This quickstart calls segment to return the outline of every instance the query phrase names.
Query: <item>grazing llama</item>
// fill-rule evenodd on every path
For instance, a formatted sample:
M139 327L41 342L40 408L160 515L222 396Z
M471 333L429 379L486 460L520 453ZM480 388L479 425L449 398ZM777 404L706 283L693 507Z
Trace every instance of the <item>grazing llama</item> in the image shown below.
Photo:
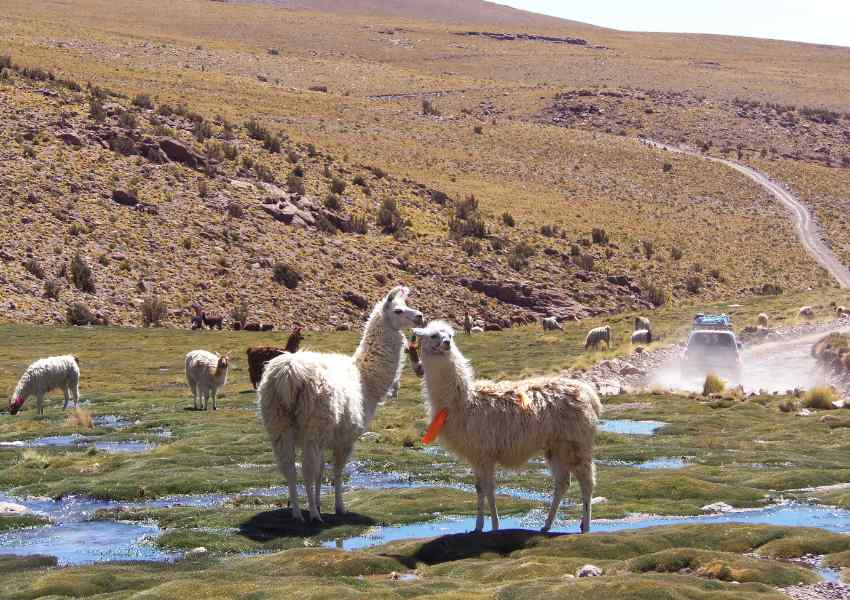
M584 346L586 350L592 348L597 349L600 343L604 341L609 349L611 348L611 327L606 325L607 326L594 328L589 331L586 337Z
M268 362L258 390L258 401L262 420L270 438L279 467L287 481L293 519L304 521L298 502L295 461L296 447L302 447L302 467L310 518L320 522L320 495L325 448L332 450L336 514L345 514L342 493L343 470L352 452L355 442L368 428L378 405L397 385L403 364L404 330L424 323L422 313L406 306L409 288L398 286L376 304L365 327L363 337L353 356L312 352L302 352L281 355Z
M540 322L544 331L554 331L556 330L563 331L563 327L561 325L555 317L549 317L544 319Z
M767 329L769 325L769 315L763 312L758 314L757 319L757 326L762 328Z
M299 324L295 324L284 348L274 347L249 347L246 352L248 361L250 381L254 389L257 389L262 377L265 366L269 361L276 357L286 353L294 353L298 351L301 342L304 338L302 334L303 326Z
M647 331L651 331L651 323L649 319L641 316L637 316L634 320L634 331L639 331L643 330Z
M18 413L26 400L34 394L37 400L37 411L39 415L44 415L44 396L54 389L61 388L64 395L63 409L67 409L69 401L73 400L75 408L79 403L79 361L75 355L65 355L40 359L34 362L28 367L20 378L9 402L9 412L13 415Z
M229 357L202 350L197 350L187 353L185 363L186 376L188 384L193 395L194 409L199 410L209 410L209 400L212 399L212 410L217 410L216 400L218 389L226 384L229 367Z
M591 501L595 478L593 459L594 440L602 407L598 396L587 383L563 378L535 378L518 382L474 381L472 367L453 342L454 331L445 321L433 321L426 328L413 330L418 339L425 383L423 391L433 421L423 441L427 443L438 436L444 445L471 464L478 494L476 532L484 527L484 501L488 499L493 530L499 527L495 498L495 465L519 469L533 456L542 450L553 474L554 486L552 501L543 531L550 530L563 496L569 485L572 472L580 481L583 505L581 532L590 531Z

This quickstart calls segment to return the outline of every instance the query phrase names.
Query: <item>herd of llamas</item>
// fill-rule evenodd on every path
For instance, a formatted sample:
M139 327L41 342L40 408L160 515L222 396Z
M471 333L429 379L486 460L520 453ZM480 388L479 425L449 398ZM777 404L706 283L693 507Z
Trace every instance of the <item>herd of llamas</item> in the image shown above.
M477 494L476 532L484 528L485 502L495 531L499 526L495 494L495 467L520 468L541 451L550 467L554 484L552 499L543 530L550 530L573 474L579 482L582 501L581 532L589 532L595 473L593 459L594 441L603 407L595 390L585 382L558 376L499 382L475 379L473 369L454 341L455 332L449 323L439 320L426 323L421 312L406 305L411 290L398 285L375 305L365 325L361 340L353 355L299 351L303 327L297 324L284 347L254 347L247 350L251 383L257 390L259 413L281 472L288 485L292 519L305 521L298 499L296 453L301 450L302 475L309 519L321 522L320 494L327 450L331 454L336 514L345 514L342 483L344 469L360 436L368 430L380 402L397 394L406 352L417 375L423 380L422 391L432 421L422 441L429 443L436 439L472 466ZM43 415L45 394L57 388L63 391L65 403L79 404L80 361L72 354L41 359L31 364L20 378L9 402L9 413L17 415L28 397L36 396L38 415ZM185 373L196 410L216 409L217 391L226 384L230 358L204 350L193 350L185 356ZM610 325L591 329L585 339L585 349L595 349L603 342L610 348L612 341ZM654 340L649 319L636 317L631 342L648 344ZM221 328L221 320L200 313L193 325ZM564 330L555 318L545 318L541 323L544 331ZM467 313L463 330L469 334L478 329ZM811 319L814 310L806 305L797 312L800 318ZM760 313L757 327L767 329L768 315ZM844 307L835 307L839 318L850 314ZM412 342L408 343L404 333L412 329Z

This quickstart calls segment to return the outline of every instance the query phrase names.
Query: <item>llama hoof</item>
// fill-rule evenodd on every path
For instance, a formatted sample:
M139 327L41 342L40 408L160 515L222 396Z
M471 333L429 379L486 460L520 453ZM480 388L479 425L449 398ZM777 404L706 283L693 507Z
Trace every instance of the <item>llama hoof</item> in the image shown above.
M309 521L313 524L323 524L324 522L321 516L317 515L315 516L311 516Z
M544 533L550 532L549 531L551 527L550 525L545 525L539 530Z
M338 516L343 516L347 514L347 511L343 508L336 508L335 510L335 514Z

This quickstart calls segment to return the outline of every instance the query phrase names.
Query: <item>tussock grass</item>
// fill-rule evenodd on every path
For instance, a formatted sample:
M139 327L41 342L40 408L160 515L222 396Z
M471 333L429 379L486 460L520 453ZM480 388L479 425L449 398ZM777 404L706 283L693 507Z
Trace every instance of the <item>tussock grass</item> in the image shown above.
M817 386L807 391L803 398L803 404L808 408L820 410L831 410L834 408L833 403L839 400L833 388L826 386Z
M726 382L714 373L709 373L705 379L702 392L705 397L713 394L720 394L724 392L726 388Z

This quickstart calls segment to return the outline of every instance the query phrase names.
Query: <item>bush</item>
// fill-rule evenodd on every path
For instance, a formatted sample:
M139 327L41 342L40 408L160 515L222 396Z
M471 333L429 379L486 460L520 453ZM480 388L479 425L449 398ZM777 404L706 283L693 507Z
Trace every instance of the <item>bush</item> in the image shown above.
M286 183L288 189L290 193L301 195L305 195L305 190L304 181L303 177L298 176L294 171L288 175Z
M663 171L664 173L668 173L672 172L673 168L672 164L666 161L663 165Z
M404 222L397 201L390 199L384 199L377 213L377 224L381 228L383 233L388 234L394 234L399 232L404 229Z
M97 122L101 122L106 119L107 115L103 106L103 102L99 98L92 96L89 101L89 116Z
M655 252L654 243L650 240L643 240L642 243L643 253L647 259L651 259Z
M644 298L656 307L662 306L666 303L668 298L665 289L651 282L646 282L641 285Z
M225 144L222 146L222 150L226 159L231 161L235 161L238 157L238 147L233 144Z
M297 153L290 149L287 153L287 161L294 165L298 163L300 161L300 157Z
M474 195L470 195L464 200L458 202L455 208L455 214L457 218L466 219L475 214L478 213L479 207L478 202Z
M721 393L725 390L726 386L724 381L714 373L709 373L705 378L702 395L707 396L711 394L717 394Z
M799 408L798 403L794 400L790 398L787 398L782 400L779 404L779 408L781 412L787 413L796 412Z
M360 175L357 175L353 177L352 182L354 185L362 186L360 187L365 187L367 184L364 178Z
M368 229L368 223L365 215L355 215L351 217L350 224L350 232L363 235L367 233Z
M342 194L345 190L347 185L345 181L338 177L333 177L330 188L333 194Z
M253 139L263 141L266 137L270 137L271 133L257 121L255 119L251 119L245 122L245 128L249 136Z
M513 216L508 212L504 212L501 217L503 224L509 227L515 227L515 220Z
M291 173L299 177L304 177L305 175L304 169L299 165L295 165L291 172Z
M451 236L456 238L469 237L485 238L487 235L487 230L486 225L482 217L476 213L470 216L466 219L455 217L449 220L448 227Z
M276 263L273 268L273 280L279 284L281 284L290 289L295 289L303 279L303 275L295 268L285 263Z
M159 296L149 296L142 302L141 309L142 320L144 327L156 326L160 326L162 320L166 318L168 313L166 304Z
M118 118L118 123L120 127L127 129L135 129L137 126L137 122L136 117L134 113L130 111L123 111Z
M685 286L688 292L692 294L696 294L700 292L703 286L703 281L702 277L698 274L692 274L686 278L685 282Z
M474 133L479 135L483 134L483 127L479 125L475 125L477 126L474 126L473 131Z
M535 250L527 242L523 241L514 247L508 258L508 265L515 270L520 271L524 270L528 266L530 258L536 254Z
M583 254L576 258L576 262L579 267L584 270L589 271L593 271L594 269L595 259L593 255L587 254Z
M45 281L44 286L44 296L49 299L58 300L62 288L61 281L57 279L50 279Z
M68 325L77 326L96 325L107 324L103 321L99 320L91 310L83 303L77 302L68 307L66 315L66 321Z
M503 239L494 237L490 239L490 243L491 249L495 252L501 252L505 249L506 245L505 241Z
M157 114L166 117L170 116L174 113L174 109L168 104L165 103L160 105L157 109Z
M601 228L593 228L591 236L593 243L601 245L607 245L610 241L609 236L605 230Z
M268 183L274 183L276 179L275 175L269 167L263 164L259 163L253 163L255 174L259 180Z
M153 109L153 103L149 95L145 94L138 94L132 99L132 104L142 109Z
M227 208L227 213L229 217L239 219L243 218L245 213L244 208L241 204L235 201L229 201Z
M372 166L373 167L369 167L369 168L373 175L376 179L381 179L385 177L386 177L387 173L382 169L380 167Z
M471 257L476 256L480 254L482 250L481 244L477 240L471 239L465 239L462 245L462 248L467 255Z
M682 259L683 254L682 250L677 247L672 247L670 251L671 257L672 259L677 261Z
M549 237L553 237L557 236L558 232L558 225L551 225L547 224L540 227L540 232L542 236Z
M37 259L33 258L29 258L24 262L24 266L27 271L38 279L43 279L45 275L43 268Z
M194 123L192 132L195 138L199 141L207 140L213 136L213 131L212 126L209 121L203 119Z
M246 300L244 296L240 296L239 303L232 308L230 314L231 320L235 323L239 323L244 327L245 323L247 323L249 316L249 308Z
M442 113L435 107L429 99L426 98L422 100L422 114L428 116L438 116Z
M803 398L803 402L805 406L812 409L825 410L830 410L834 408L833 403L838 400L835 392L831 387L825 386L817 386L807 391Z
M282 146L282 142L280 138L276 135L269 135L263 138L263 148L268 151L274 153L281 153Z
M93 294L96 290L93 275L89 266L83 257L78 252L73 258L70 266L71 278L72 282L76 288L85 293Z
M339 210L341 206L340 199L335 193L331 192L326 197L324 201L324 205L327 209L332 210Z

